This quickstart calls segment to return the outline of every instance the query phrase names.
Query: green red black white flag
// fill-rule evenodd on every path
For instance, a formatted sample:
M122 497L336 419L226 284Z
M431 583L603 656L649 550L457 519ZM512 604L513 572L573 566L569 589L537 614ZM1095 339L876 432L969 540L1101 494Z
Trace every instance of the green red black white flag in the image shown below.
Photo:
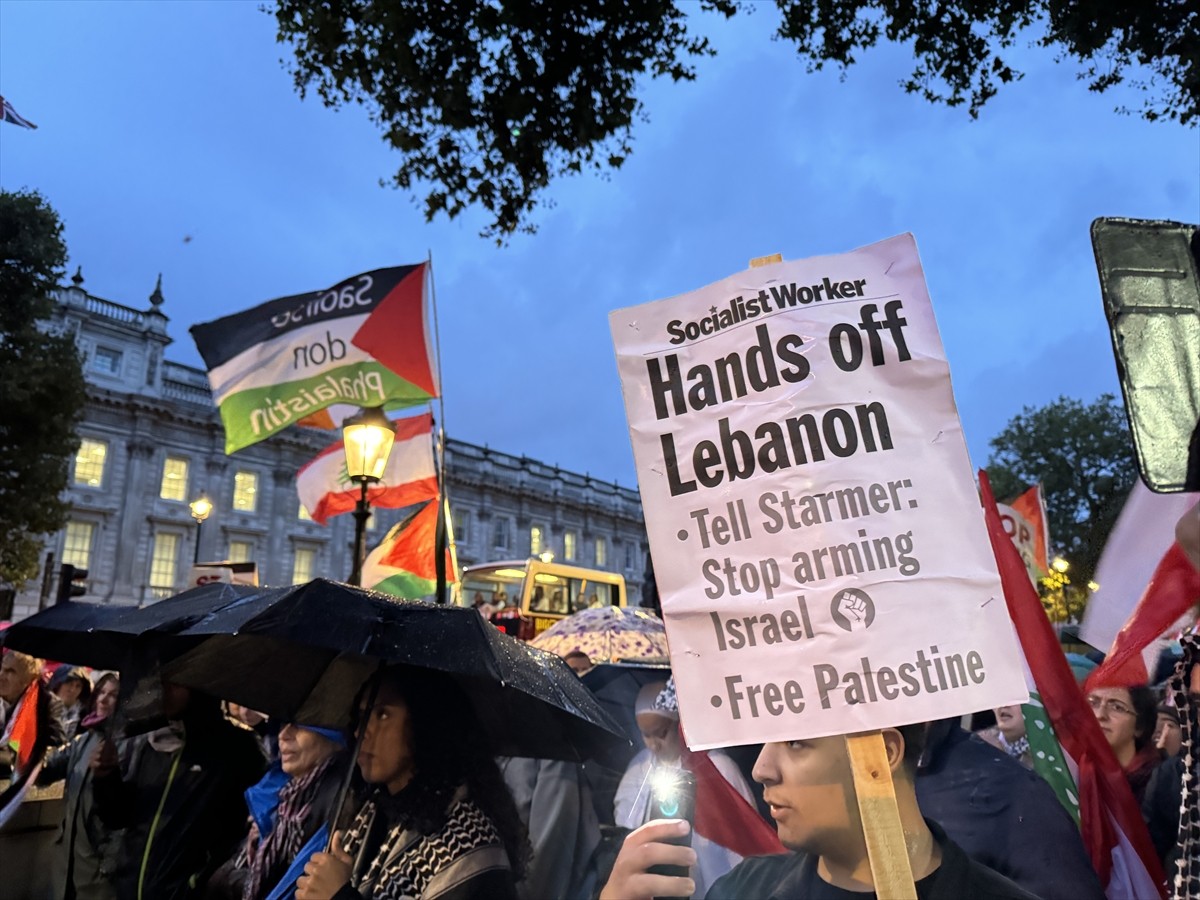
M439 395L425 305L428 266L424 263L375 270L348 278L328 289L271 300L255 308L189 329L207 366L211 388L225 427L227 454L254 444L334 404L400 409L423 403Z

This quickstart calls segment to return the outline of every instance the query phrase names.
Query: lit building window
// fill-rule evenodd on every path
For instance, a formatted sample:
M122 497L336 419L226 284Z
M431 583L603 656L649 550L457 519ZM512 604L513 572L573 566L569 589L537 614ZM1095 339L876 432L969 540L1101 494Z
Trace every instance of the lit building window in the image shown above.
M605 567L607 564L607 541L605 537L597 537L595 543L595 565L598 567Z
M171 533L160 532L155 535L150 572L150 586L153 594L159 598L169 596L175 592L176 585L178 552L181 541L180 535Z
M563 535L563 544L564 558L567 560L575 560L577 553L577 538L574 531L566 531Z
M257 507L258 477L256 473L244 471L235 472L233 502L233 509L238 511L255 512Z
M120 374L122 355L121 351L105 347L97 347L93 354L91 368L95 371L107 374L116 375Z
M97 440L84 438L75 457L74 474L74 484L83 486L98 487L102 485L107 451L107 443Z
M625 570L632 571L636 569L636 548L632 542L627 542L625 548Z
M95 529L95 524L87 522L68 521L66 526L62 554L62 562L81 568L89 568Z
M229 543L228 561L237 563L251 561L253 550L253 544L247 541L233 540Z
M368 514L365 525L365 530L368 532L373 533L377 526L377 522L374 509L371 509Z
M160 491L160 498L168 500L185 501L187 493L188 473L189 465L187 460L176 457L167 457L164 462Z
M298 519L301 521L313 521L312 517L305 506L301 502L298 509Z
M495 549L507 551L509 546L509 520L504 517L497 516L494 521L493 532L493 544Z
M302 548L296 548L294 559L292 578L292 584L302 584L311 581L314 575L316 559L316 550L312 548Z
M538 556L544 549L544 540L543 529L539 526L532 526L530 530L530 556Z

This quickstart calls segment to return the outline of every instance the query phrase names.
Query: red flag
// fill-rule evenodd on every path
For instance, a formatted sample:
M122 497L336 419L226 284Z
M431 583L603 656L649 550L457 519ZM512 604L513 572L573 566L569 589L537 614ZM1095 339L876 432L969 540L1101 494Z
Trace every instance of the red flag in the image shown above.
M1200 573L1192 564L1176 541L1162 558L1129 619L1117 635L1103 664L1088 676L1086 689L1107 686L1123 687L1144 684L1150 679L1142 654L1143 649L1165 632L1200 599Z
M1124 773L1077 684L1019 554L1004 529L986 474L981 471L979 477L988 533L997 564L1008 609L1039 694L1064 752L1078 769L1081 837L1109 898L1143 898L1154 894L1165 898L1165 878L1145 824Z
M725 778L704 751L689 751L684 744L683 764L696 778L695 828L696 833L744 857L786 852L775 830L757 813Z
M439 393L433 369L430 337L425 312L425 283L427 267L424 263L415 267L376 307L355 335L352 343L392 371L435 398Z
M438 505L436 501L430 501L412 517L400 525L389 546L379 560L381 564L403 570L429 581L436 581L436 561L435 546ZM449 572L454 573L449 561L449 551L447 551Z
M8 733L8 743L17 754L16 769L18 773L27 773L29 763L33 755L38 733L37 713L40 690L40 679L35 677L25 691L18 703L12 725Z

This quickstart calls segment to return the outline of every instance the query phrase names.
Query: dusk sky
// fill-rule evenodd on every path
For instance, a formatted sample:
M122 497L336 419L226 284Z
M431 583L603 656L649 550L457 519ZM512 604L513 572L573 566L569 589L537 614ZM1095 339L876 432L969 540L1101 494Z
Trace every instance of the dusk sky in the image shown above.
M907 48L887 45L863 54L850 71L810 74L784 43L769 39L779 16L771 2L730 22L704 16L719 56L699 63L695 83L647 82L641 92L650 121L637 124L632 158L610 177L587 174L555 183L535 220L540 229L501 248L477 235L485 220L477 213L425 224L416 198L378 184L399 165L361 107L335 111L295 93L272 17L254 2L0 2L0 92L38 131L0 124L0 187L41 191L65 220L71 272L81 265L86 289L97 296L143 309L161 271L175 362L201 365L187 328L279 296L323 288L361 271L433 258L448 434L634 486L633 463L607 322L609 310L686 292L743 269L750 258L778 251L788 258L838 253L910 230L918 240L973 464L985 464L990 440L1020 409L1066 395L1089 401L1118 386L1088 230L1098 215L1200 222L1200 131L1169 123L1151 124L1113 109L1141 106L1141 96L1128 88L1095 95L1047 50L1016 51L1026 79L1003 89L973 122L964 110L931 105L898 87L913 65Z

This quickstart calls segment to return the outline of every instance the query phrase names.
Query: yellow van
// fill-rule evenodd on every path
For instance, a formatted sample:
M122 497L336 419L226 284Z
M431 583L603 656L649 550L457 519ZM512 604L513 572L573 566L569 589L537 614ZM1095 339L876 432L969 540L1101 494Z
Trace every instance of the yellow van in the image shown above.
M491 606L491 621L508 633L527 641L570 614L588 608L626 605L626 587L624 578L620 574L546 561L535 557L527 560L492 562L465 567L462 572L458 602L468 606Z

